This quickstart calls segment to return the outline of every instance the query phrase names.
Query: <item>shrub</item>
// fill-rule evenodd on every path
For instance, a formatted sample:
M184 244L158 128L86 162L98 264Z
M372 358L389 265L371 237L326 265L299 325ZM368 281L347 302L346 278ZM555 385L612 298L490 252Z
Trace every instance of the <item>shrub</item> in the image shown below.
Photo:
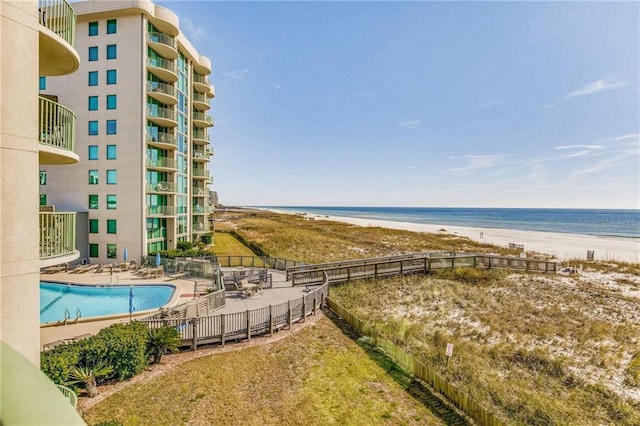
M132 322L128 324L115 324L102 330L96 335L86 340L86 346L83 355L83 363L97 363L102 361L114 367L113 375L116 379L121 380L134 376L144 370L148 364L148 359L146 355L147 326L139 322Z
M77 365L81 357L82 346L84 341L73 343L60 345L48 351L42 353L40 365L42 372L50 378L54 383L62 385L67 381L72 368Z
M153 356L153 364L159 364L165 351L177 352L179 350L179 346L181 342L181 337L176 328L169 326L161 326L163 327L148 330L147 343L147 353Z
M208 245L211 243L211 235L207 234L201 237L201 240L203 244Z
M189 250L193 247L193 243L189 241L180 241L178 242L177 243L177 248L178 250L185 251Z
M94 397L98 395L97 384L102 379L111 375L113 371L113 367L102 362L100 362L93 365L81 365L72 367L70 371L70 381L66 383L70 385L78 384L82 384L88 392L89 397Z

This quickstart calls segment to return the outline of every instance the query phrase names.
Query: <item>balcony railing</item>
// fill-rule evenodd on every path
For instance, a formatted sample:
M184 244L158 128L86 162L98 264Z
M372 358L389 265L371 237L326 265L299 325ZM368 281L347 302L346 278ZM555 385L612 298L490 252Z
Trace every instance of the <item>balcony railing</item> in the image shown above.
M171 158L164 158L152 159L148 158L145 165L149 168L158 168L175 169L177 168L175 159Z
M147 92L151 92L152 94L157 93L169 96L177 100L177 91L176 87L165 83L158 82L152 81L147 81Z
M147 143L156 143L163 144L172 145L177 147L177 140L175 135L168 133L164 132L160 132L160 131L152 133L148 131L147 134Z
M205 189L197 187L193 187L193 189L192 193L194 197L207 197L208 195L208 191L205 190Z
M147 184L146 188L147 192L171 193L177 192L177 184L173 182L160 181L162 182L152 183Z
M147 239L159 239L166 238L167 232L166 233L167 229L166 227L160 227L162 228L152 229L147 229Z
M72 46L75 46L75 31L77 18L74 10L67 0L38 0L39 23L59 36Z
M192 135L193 139L205 140L208 142L209 139L207 131L202 129L194 129Z
M208 127L214 125L213 118L206 113L193 111L192 115L194 122L201 122ZM197 124L199 123L194 123Z
M165 34L156 32L149 32L147 35L147 41L154 43L160 43L168 46L175 50L177 49L176 42L174 38Z
M75 253L76 231L76 212L39 212L39 219L40 241L40 259L47 259L55 257L71 255Z
M207 86L211 86L210 85L208 78L205 76L193 73L193 82L196 83L202 84Z
M208 178L209 176L209 172L208 170L193 168L192 171L192 176L198 178Z
M173 206L147 206L146 211L147 216L176 216L176 208Z
M39 142L43 144L73 152L75 148L76 116L74 112L54 101L41 96L39 99Z
M170 120L172 122L177 122L177 111L173 109L166 108L155 106L157 105L149 104L147 106L147 118L157 118L166 120Z
M193 223L192 228L193 232L196 233L202 233L211 232L211 228L209 224L207 223Z

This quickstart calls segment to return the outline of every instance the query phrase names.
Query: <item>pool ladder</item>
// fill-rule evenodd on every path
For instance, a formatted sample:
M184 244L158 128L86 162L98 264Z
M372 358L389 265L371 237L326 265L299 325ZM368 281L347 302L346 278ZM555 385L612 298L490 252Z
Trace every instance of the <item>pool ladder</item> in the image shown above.
M70 314L69 310L65 308L64 315L64 324L66 325L70 319ZM77 322L81 317L81 311L79 307L75 309L77 310L76 311L75 314L76 316L74 321Z

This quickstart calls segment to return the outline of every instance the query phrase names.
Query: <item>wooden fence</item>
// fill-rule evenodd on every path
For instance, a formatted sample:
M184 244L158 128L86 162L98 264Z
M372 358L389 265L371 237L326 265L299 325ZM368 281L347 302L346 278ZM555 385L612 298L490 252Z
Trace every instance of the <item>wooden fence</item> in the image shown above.
M286 327L290 328L293 323L305 320L306 316L315 314L318 309L322 309L328 294L329 285L326 279L321 285L299 298L275 305L267 306L259 309L227 314L221 314L198 317L174 319L168 318L146 318L138 320L147 324L149 328L157 328L167 325L174 327L178 330L182 338L183 346L190 346L192 350L196 350L198 345L216 343L224 345L227 341L245 339L249 340L253 337L266 334L273 334L273 332Z
M361 333L371 339L373 343L387 354L401 368L426 383L443 396L456 407L462 411L480 425L491 426L506 426L506 422L496 416L466 393L448 381L438 373L419 361L411 354L374 330L372 325L360 319L328 297L327 302L328 307L345 321Z
M324 273L326 273L331 283L344 282L355 279L374 279L416 273L426 273L430 271L447 268L470 267L489 269L495 268L547 273L557 271L558 263L532 259L504 256L476 254L467 254L448 252L436 252L434 253L417 253L409 255L374 258L351 261L292 267L287 269L287 279L292 281L293 285L314 285L322 282Z

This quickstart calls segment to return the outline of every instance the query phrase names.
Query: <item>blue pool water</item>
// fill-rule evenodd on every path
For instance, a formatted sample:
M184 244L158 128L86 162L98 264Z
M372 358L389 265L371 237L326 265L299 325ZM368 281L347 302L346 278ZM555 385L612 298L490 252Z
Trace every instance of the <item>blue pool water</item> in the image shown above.
M69 312L71 320L75 320L78 308L82 318L129 313L130 289L133 288L133 302L134 312L157 308L167 304L175 291L175 286L164 285L124 286L101 287L86 285L79 285L45 282L40 282L40 324L60 321L64 320L65 309Z

